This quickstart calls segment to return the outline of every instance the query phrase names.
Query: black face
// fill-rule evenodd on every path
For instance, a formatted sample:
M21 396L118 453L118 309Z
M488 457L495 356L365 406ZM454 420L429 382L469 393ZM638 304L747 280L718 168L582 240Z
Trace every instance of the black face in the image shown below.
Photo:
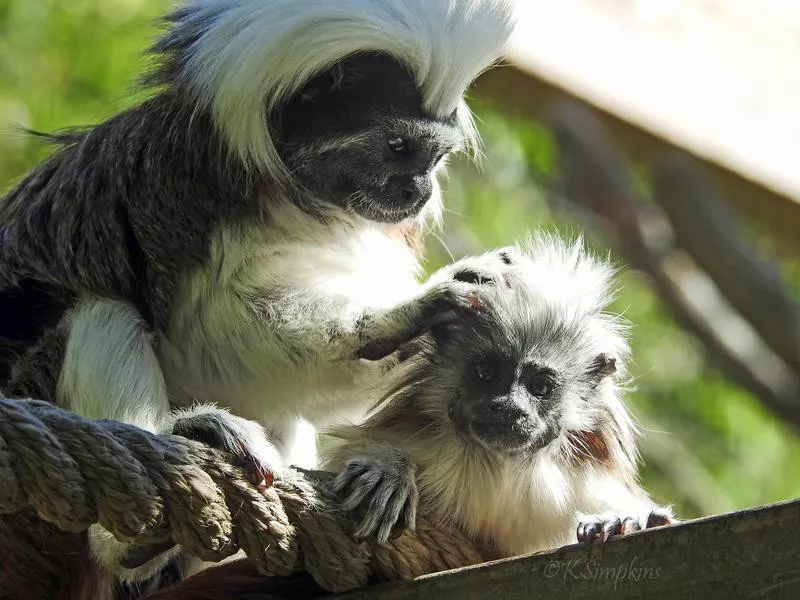
M560 392L557 374L546 366L529 363L519 364L511 357L498 354L482 354L474 357L465 363L461 397L451 405L449 415L456 428L463 434L498 452L512 453L543 448L559 434Z
M316 200L334 204L373 221L392 223L417 215L431 197L433 189L433 170L445 155L458 147L460 138L454 115L446 121L436 120L422 110L418 91L411 75L398 63L386 55L364 54L347 59L313 80L272 118L272 127L277 133L277 146L282 159L306 192Z
M601 382L614 373L616 366L613 355L599 352L583 321L565 318L563 311L541 304L541 300L518 281L509 287L486 282L485 277L478 277L483 283L480 293L480 308L459 313L453 318L430 329L435 346L430 362L431 370L423 379L435 387L432 397L446 395L446 416L464 440L502 454L531 453L546 447L561 434L563 429L576 426L570 421L593 406L593 399ZM478 274L462 268L454 273L457 280L472 281ZM512 259L501 255L502 263L507 266Z

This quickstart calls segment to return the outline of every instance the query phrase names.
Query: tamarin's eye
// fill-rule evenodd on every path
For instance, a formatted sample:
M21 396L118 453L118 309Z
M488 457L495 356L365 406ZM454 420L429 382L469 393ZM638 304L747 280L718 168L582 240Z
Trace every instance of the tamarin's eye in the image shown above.
M483 383L487 383L492 381L497 377L499 369L496 362L488 359L478 361L475 365L475 374L478 380Z
M391 150L396 153L403 153L407 151L408 147L406 141L400 137L388 139L388 145Z
M552 392L555 386L555 381L551 373L542 372L535 375L527 382L526 386L528 390L533 396L541 398L549 396Z

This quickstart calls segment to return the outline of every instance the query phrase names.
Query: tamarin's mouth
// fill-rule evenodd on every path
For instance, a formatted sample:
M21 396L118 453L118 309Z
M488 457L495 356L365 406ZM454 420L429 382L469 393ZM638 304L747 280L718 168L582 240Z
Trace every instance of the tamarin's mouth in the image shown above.
M427 202L427 199L421 199L408 206L399 208L389 208L379 205L373 205L371 218L377 221L391 223L396 223L406 219L417 215L422 209Z
M470 428L473 435L482 442L497 450L512 450L524 448L530 444L532 427L524 421L520 421L497 423L480 419L476 419L470 424Z
M451 419L465 437L489 450L502 454L512 455L524 452L533 453L547 446L556 436L557 432L555 428L542 421L538 422L525 418L513 420L497 421L478 418L464 420L454 419L452 414Z
M412 202L400 206L388 204L385 200L381 201L381 193L367 194L362 192L358 194L352 194L346 204L346 209L368 220L384 223L396 223L417 215L422 209L430 198L421 197Z

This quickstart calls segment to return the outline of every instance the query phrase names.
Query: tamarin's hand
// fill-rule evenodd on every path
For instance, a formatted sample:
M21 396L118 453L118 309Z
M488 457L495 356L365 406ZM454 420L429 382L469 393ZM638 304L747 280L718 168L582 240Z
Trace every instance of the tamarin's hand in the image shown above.
M355 515L358 525L352 535L359 539L376 539L379 543L383 543L407 530L414 531L415 527L418 495L413 466L401 453L389 451L385 452L376 451L375 453L355 455L347 460L344 469L334 480L334 490L343 497L341 507Z

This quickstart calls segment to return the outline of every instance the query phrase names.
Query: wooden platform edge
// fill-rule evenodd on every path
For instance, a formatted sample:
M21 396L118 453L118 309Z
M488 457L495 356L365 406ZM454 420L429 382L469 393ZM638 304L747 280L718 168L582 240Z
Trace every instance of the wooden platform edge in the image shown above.
M691 598L800 598L800 499L699 519L672 526L640 532L589 547L572 545L549 552L498 561L425 576L415 580L389 583L338 596L344 600L390 600L490 598L496 600L562 598L596 600L634 598L686 599Z
M640 163L650 164L668 151L677 151L691 156L699 161L722 197L749 219L763 223L773 232L779 252L788 256L800 257L800 199L791 198L771 189L765 184L733 171L709 157L699 156L681 145L679 141L666 139L625 120L605 107L596 105L522 67L504 63L480 76L470 92L472 97L510 115L546 123L557 103L567 101L576 102L592 110L610 134L612 139L628 158Z

